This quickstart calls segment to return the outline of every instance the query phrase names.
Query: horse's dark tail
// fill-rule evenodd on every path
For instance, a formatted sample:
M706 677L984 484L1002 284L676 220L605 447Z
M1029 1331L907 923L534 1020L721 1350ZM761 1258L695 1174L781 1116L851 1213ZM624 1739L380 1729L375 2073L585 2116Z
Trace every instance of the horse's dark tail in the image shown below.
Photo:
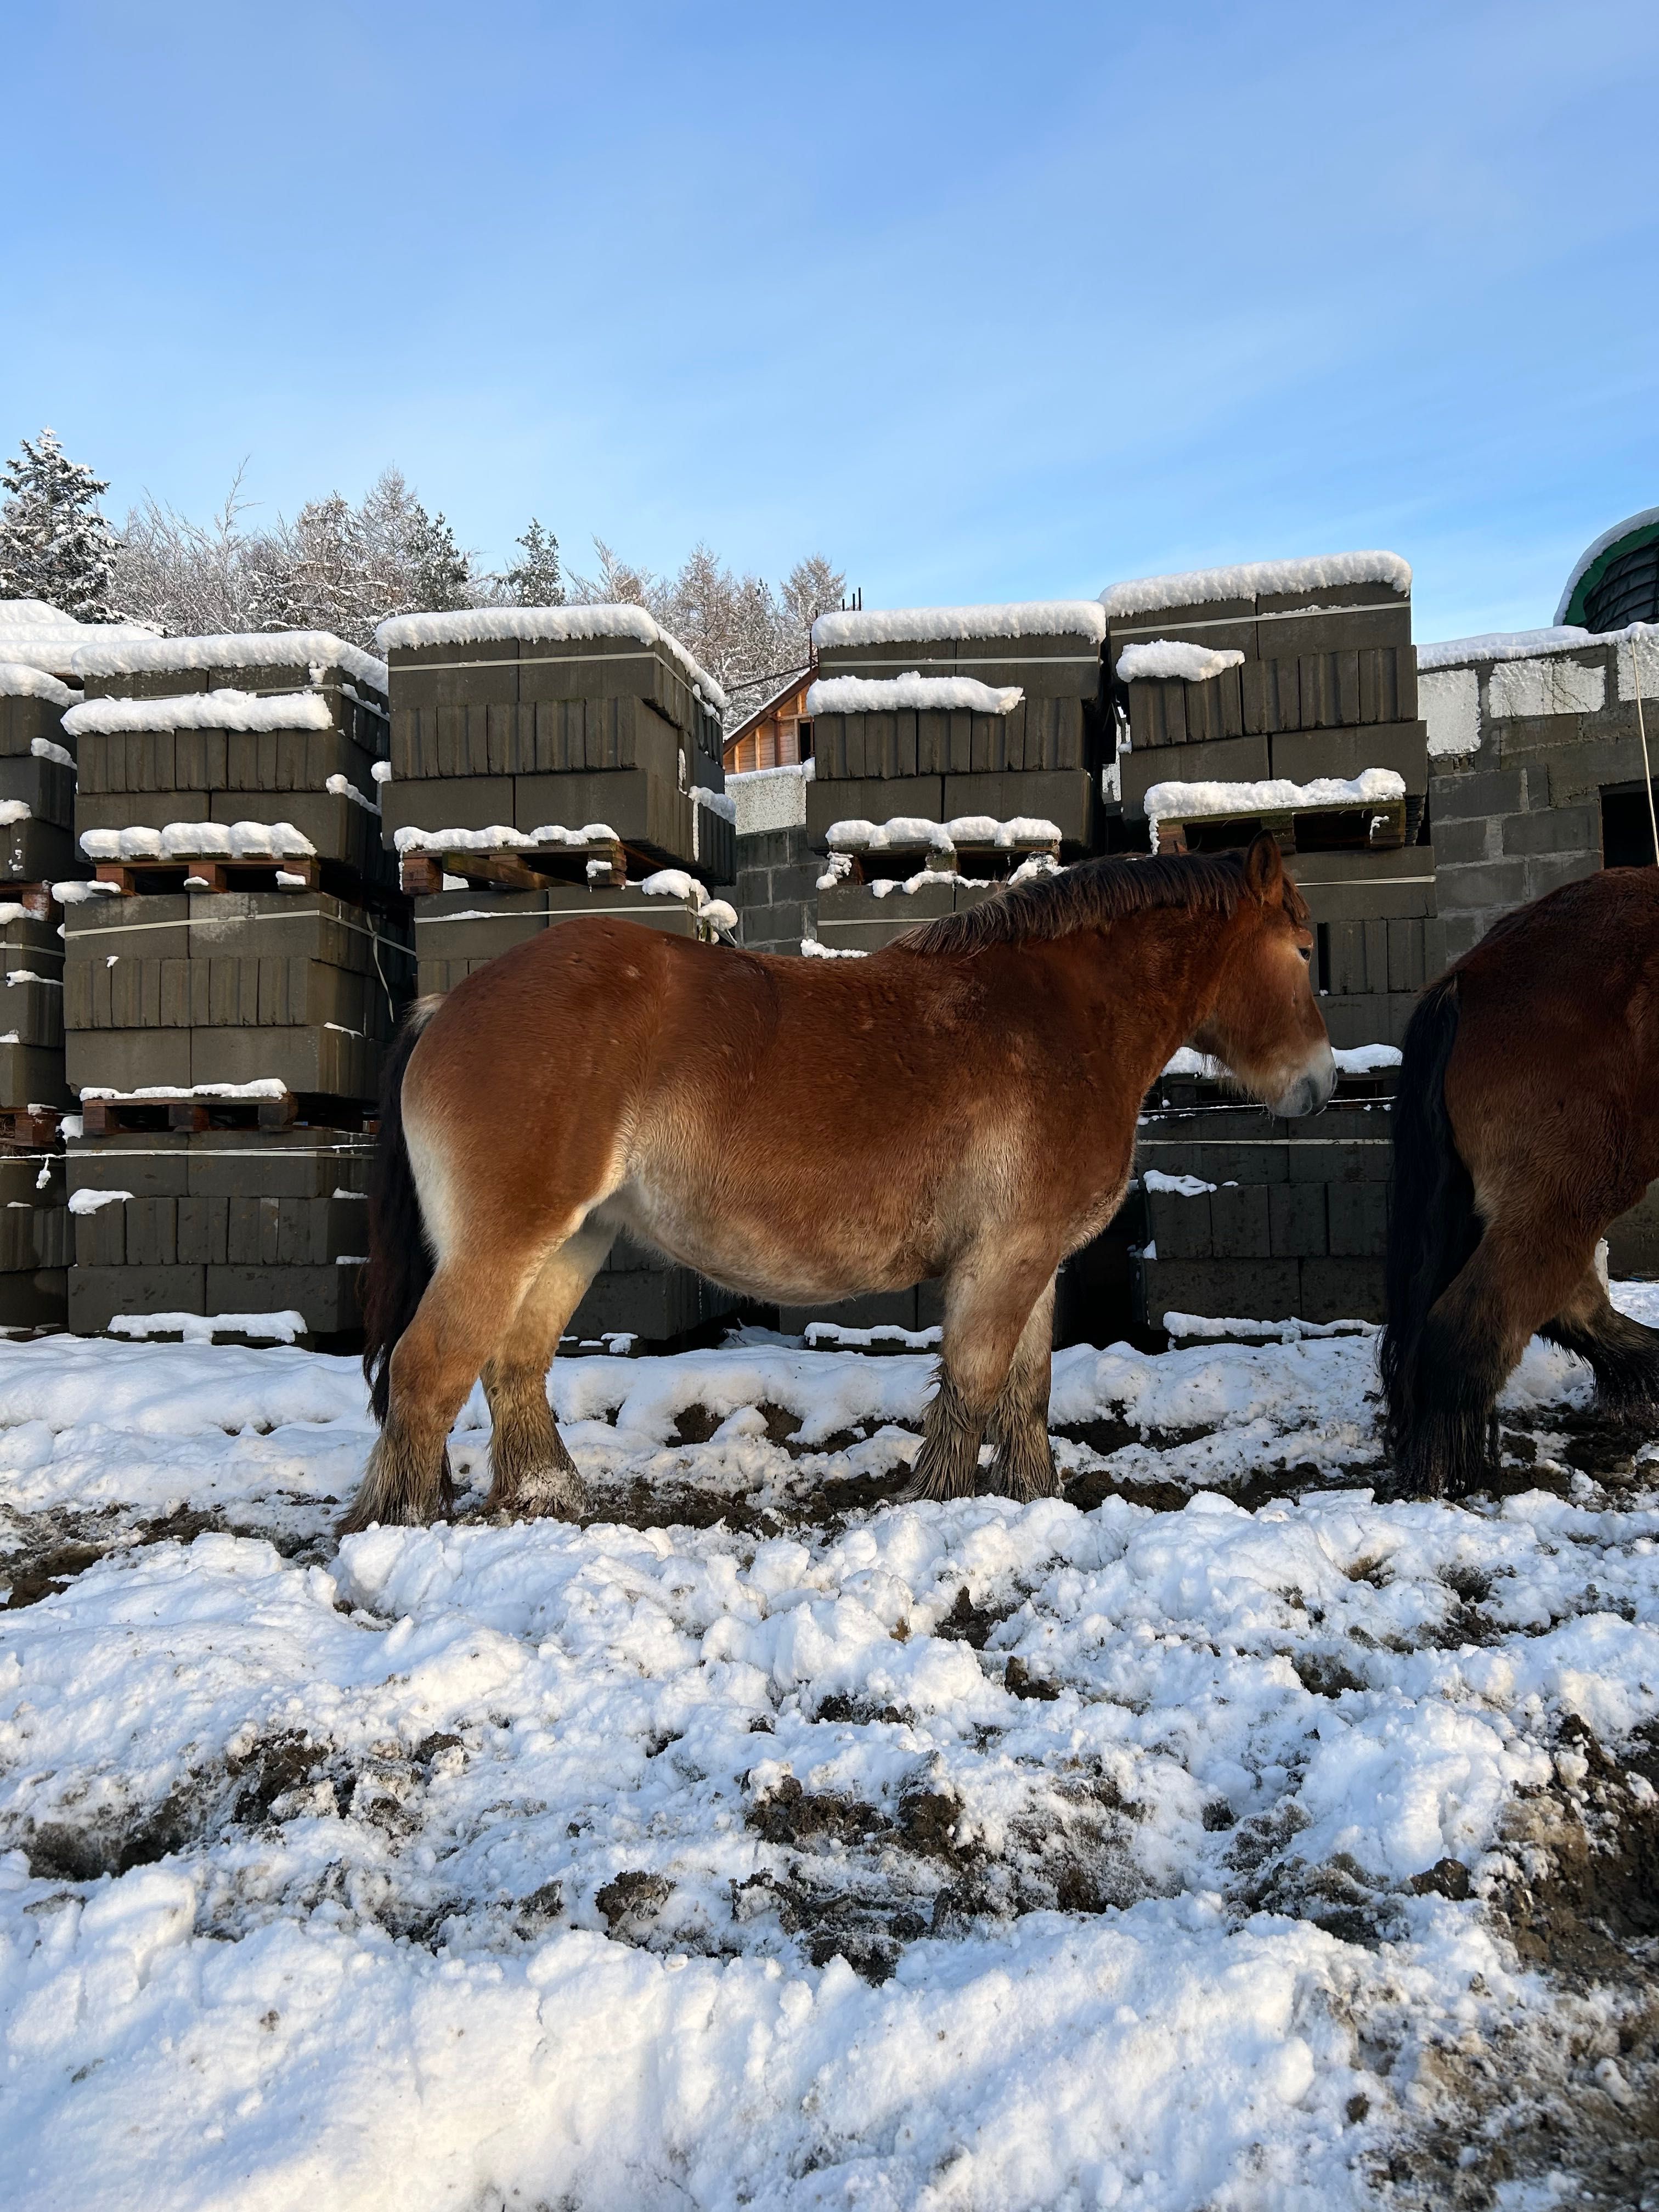
M1424 1414L1422 1366L1425 1328L1431 1307L1463 1267L1480 1238L1472 1178L1457 1152L1444 1100L1444 1079L1460 1028L1459 978L1455 971L1434 984L1418 1003L1407 1030L1391 1115L1393 1132L1389 1224L1385 1273L1386 1320L1378 1352L1385 1397L1384 1439L1398 1466L1413 1460Z
M379 1138L370 1179L368 1212L368 1262L362 1277L365 1338L363 1364L376 1420L383 1426L388 1414L391 1352L414 1316L433 1274L433 1266L403 1126L401 1091L408 1060L439 1002L435 998L418 1001L406 1014L387 1060L383 1083Z

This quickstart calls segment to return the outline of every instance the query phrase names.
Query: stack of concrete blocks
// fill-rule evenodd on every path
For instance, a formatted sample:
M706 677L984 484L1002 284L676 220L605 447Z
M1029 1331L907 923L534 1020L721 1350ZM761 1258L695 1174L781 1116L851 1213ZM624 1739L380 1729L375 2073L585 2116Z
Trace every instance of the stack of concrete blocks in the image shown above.
M80 696L52 674L27 663L0 660L0 952L3 952L3 1030L0 1040L0 1328L28 1328L61 1323L65 1311L69 1223L57 1136L58 1111L70 1103L64 1077L62 974L64 951L51 884L67 874L71 862L75 771L71 744L64 740L61 718Z
M76 672L88 696L65 720L82 763L76 838L97 878L65 890L64 993L67 1080L82 1102L82 1132L70 1135L68 1174L76 1243L69 1286L70 1325L82 1334L190 1315L251 1324L283 1314L314 1344L348 1342L359 1324L357 1270L366 1251L364 1123L377 1098L384 1054L413 981L410 931L380 840L375 768L386 756L388 721L385 664L327 633L289 632L205 638L112 640L79 649Z
M1471 638L1419 648L1419 687L1427 727L1439 900L1448 958L1462 957L1506 913L1605 866L1645 866L1654 859L1638 691L1648 729L1651 769L1659 773L1659 632L1642 625L1602 636L1569 628ZM1612 1268L1623 1275L1659 1274L1659 1200L1651 1193L1610 1235Z
M822 615L813 629L818 678L806 697L812 722L814 776L805 789L807 844L824 858L817 884L817 945L826 951L874 951L910 927L979 902L995 880L1019 866L1025 847L1006 836L999 848L972 825L1052 824L1057 856L1069 861L1100 850L1107 814L1116 812L1115 748L1103 676L1104 618L1095 601L846 612ZM836 824L867 823L878 835L910 824L910 834L869 847L857 870L848 870ZM916 824L951 834L927 852Z
M736 924L735 910L709 895L730 886L736 873L734 803L725 795L721 750L722 693L683 646L640 607L498 608L393 618L376 634L388 662L392 722L390 775L382 786L386 844L398 855L412 904L420 994L444 993L496 956L569 920L609 916L706 943ZM572 1339L590 1345L626 1337L658 1345L684 1339L736 1310L736 1297L623 1237L570 1323Z
M1430 823L1427 732L1419 717L1407 566L1395 556L1373 553L1262 564L1115 586L1104 593L1115 701L1130 740L1119 762L1125 823L1146 817L1147 793L1161 785L1244 787L1205 795L1186 831L1189 849L1247 843L1260 825L1277 828L1312 916L1315 975L1331 1042L1346 1062L1335 1106L1313 1125L1278 1123L1260 1109L1224 1102L1218 1085L1197 1078L1159 1086L1142 1124L1135 1282L1139 1322L1156 1331L1165 1312L1317 1322L1380 1317L1387 1225L1388 1073L1419 992L1444 963ZM1368 847L1364 808L1282 811L1285 795L1255 787L1354 781L1373 769L1400 776L1406 794L1382 850ZM1157 655L1124 653L1163 643L1197 648L1221 662L1197 681L1156 675Z

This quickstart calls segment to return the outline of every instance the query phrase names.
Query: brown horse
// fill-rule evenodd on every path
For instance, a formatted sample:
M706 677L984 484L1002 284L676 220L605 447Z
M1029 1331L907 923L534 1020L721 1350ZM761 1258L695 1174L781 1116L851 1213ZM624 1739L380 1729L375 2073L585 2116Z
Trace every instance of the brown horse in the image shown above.
M1380 1349L1394 1495L1462 1496L1487 1480L1495 1462L1497 1395L1534 1333L1541 1333L1591 1363L1601 1404L1616 1416L1659 1413L1659 1334L1616 1313L1594 1265L1598 1239L1659 1175L1659 870L1610 870L1561 888L1501 921L1423 996L1407 1029L1394 1108L1393 1189L1387 1267L1388 1319Z
M914 1493L939 1498L972 1492L982 1436L995 1443L994 1485L1021 1498L1057 1489L1047 1429L1054 1279L1059 1263L1111 1218L1128 1182L1141 1098L1176 1047L1194 1042L1282 1114L1317 1111L1334 1085L1334 1059L1310 981L1307 912L1269 837L1247 854L1091 860L919 929L868 958L811 961L701 945L605 919L566 923L495 959L411 1018L393 1054L372 1202L365 1360L382 1430L345 1527L429 1520L446 1503L446 1437L473 1382L482 1372L493 1419L491 1509L516 1516L579 1511L582 1488L550 1414L545 1380L562 1333L620 1229L750 1297L797 1305L943 1278L945 1310L940 1376L912 1474Z

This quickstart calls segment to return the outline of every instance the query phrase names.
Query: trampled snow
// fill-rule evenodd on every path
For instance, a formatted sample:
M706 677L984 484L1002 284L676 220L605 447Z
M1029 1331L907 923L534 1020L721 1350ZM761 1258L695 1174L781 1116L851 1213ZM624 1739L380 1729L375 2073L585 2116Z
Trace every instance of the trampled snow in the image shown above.
M162 638L113 626L87 630L73 665L79 675L105 675L252 666L303 666L316 672L310 680L318 682L323 671L335 667L385 696L387 686L386 663L331 633L304 630L277 630Z
M72 708L64 719L64 727L70 735L186 729L221 729L249 732L294 730L321 731L331 727L332 715L327 698L319 690L264 696L226 688L209 692L190 692L158 699L98 698Z
M1231 667L1243 665L1244 654L1238 649L1211 649L1181 641L1154 640L1125 647L1115 665L1117 676L1126 683L1139 680L1177 680L1192 683L1206 682Z
M61 708L73 707L82 695L45 671L26 663L0 659L0 696L33 696ZM4 643L6 632L0 628L0 646Z
M889 610L836 611L819 615L813 625L812 641L818 649L891 643L1075 636L1097 645L1106 635L1103 608L1094 600L1066 600Z
M1102 606L1111 620L1175 606L1251 599L1261 596L1322 590L1358 584L1376 584L1402 597L1410 595L1412 578L1410 565L1396 554L1383 550L1368 550L1251 563L1129 580L1110 586L1100 594Z
M504 641L560 643L604 638L632 638L647 646L661 645L711 707L723 714L728 702L723 690L676 637L659 624L645 608L632 605L598 604L538 609L514 607L477 608L438 613L411 614L390 618L377 628L376 641L382 652Z
M1161 782L1148 788L1143 804L1150 820L1272 812L1316 808L1337 808L1396 801L1405 795L1404 778L1395 771L1370 768L1353 779L1317 778L1302 785L1283 778L1245 782Z
M0 1443L12 1609L0 1613L0 1950L8 2201L23 2212L99 2203L315 2212L319 2207L862 2208L963 2212L1113 2204L1152 2212L1366 2206L1462 2150L1469 2181L1515 2175L1528 2100L1553 2095L1558 2166L1642 2110L1641 1993L1556 1984L1516 1953L1505 1905L1598 1773L1638 1819L1659 1694L1659 1510L1650 1460L1607 1489L1560 1462L1588 1378L1567 1355L1534 1346L1504 1404L1506 1427L1536 1455L1504 1495L1465 1507L1375 1505L1370 1333L1145 1355L1121 1346L1058 1354L1050 1413L1069 1499L910 1505L892 1496L931 1386L932 1361L749 1345L668 1359L561 1361L552 1395L597 1509L589 1523L458 1524L331 1539L371 1435L356 1364L295 1351L50 1340L0 1346ZM477 1392L450 1441L463 1509L481 1500L488 1430ZM1527 2206L1570 2193L1534 2174Z
M888 713L902 711L967 712L985 715L1006 716L1017 708L1025 695L1020 686L992 687L963 677L925 677L916 671L889 679L833 677L817 679L806 692L806 714Z

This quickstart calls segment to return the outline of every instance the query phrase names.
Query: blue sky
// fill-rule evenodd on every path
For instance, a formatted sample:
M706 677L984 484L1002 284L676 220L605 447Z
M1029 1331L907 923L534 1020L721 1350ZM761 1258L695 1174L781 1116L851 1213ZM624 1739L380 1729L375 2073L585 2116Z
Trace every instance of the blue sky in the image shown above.
M0 445L48 422L110 478L115 513L146 490L205 515L246 456L248 494L271 510L335 487L354 495L391 461L493 562L533 511L580 567L595 532L636 562L672 568L700 536L736 565L776 574L802 551L827 551L873 605L1089 593L1126 574L1364 544L1401 550L1416 568L1419 636L1547 623L1573 557L1610 520L1659 501L1659 189L1652 158L1659 12L1650 5L1073 6L605 7L28 4L3 0L10 110L0 156L6 242Z

